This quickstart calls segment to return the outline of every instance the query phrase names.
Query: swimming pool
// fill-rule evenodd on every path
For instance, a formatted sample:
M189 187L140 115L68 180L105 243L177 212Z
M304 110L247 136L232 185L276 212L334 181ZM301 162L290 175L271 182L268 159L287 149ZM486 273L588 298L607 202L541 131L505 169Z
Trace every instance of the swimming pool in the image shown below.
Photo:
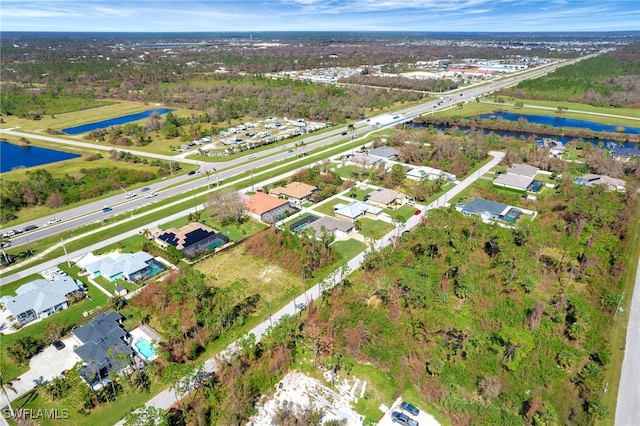
M134 346L135 346L138 352L147 360L149 360L156 355L155 350L153 346L149 341L141 339L136 342Z

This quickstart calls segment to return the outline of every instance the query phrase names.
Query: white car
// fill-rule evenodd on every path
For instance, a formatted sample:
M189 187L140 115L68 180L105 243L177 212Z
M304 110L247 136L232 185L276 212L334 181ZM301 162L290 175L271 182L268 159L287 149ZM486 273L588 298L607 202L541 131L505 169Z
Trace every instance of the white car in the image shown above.
M152 198L158 195L154 192L150 192L150 193L145 194L145 198L150 199L148 198Z
M51 225L62 221L58 218L51 218L53 219L49 219L46 223L46 225Z
M137 194L134 192L130 192L125 194L125 198L128 199L135 197Z
M204 172L200 170L196 171L195 175L202 175Z

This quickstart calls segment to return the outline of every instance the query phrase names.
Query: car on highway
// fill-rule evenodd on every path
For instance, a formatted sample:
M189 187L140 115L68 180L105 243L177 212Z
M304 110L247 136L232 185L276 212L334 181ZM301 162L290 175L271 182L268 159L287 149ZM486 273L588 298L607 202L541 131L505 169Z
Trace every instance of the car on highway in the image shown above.
M150 192L150 193L145 194L145 198L149 199L154 197L158 195L154 192Z
M125 194L125 198L128 199L130 199L136 196L137 194L134 192L129 192Z
M348 134L346 131L344 132L342 132L341 135L343 136Z
M189 171L188 173L188 177L189 176L195 175L196 172L192 170L193 171Z
M419 423L415 420L406 415L406 414L395 411L391 413L391 416L392 422L407 426L419 426Z
M15 235L15 231L11 230L3 233L2 236L4 238L9 238L14 236Z
M420 412L418 408L411 404L405 401L404 401L400 404L400 408L405 411L409 412L410 414L414 416L418 416Z
M49 219L46 223L46 225L53 225L53 224L61 222L62 221L58 218L51 218L53 219Z
M36 225L28 225L23 228L23 232L26 232L37 229L39 227Z
M108 206L105 205L102 209L102 212L105 213L112 211L112 208Z
M149 187L145 187L141 189L140 192L142 193L150 191L150 188Z
M199 170L195 172L195 175L201 175L205 173L201 170Z
M415 214L416 216L421 214L421 210L417 210L414 212L414 216Z
M9 242L1 242L0 244L2 249L10 247L11 245L11 243Z

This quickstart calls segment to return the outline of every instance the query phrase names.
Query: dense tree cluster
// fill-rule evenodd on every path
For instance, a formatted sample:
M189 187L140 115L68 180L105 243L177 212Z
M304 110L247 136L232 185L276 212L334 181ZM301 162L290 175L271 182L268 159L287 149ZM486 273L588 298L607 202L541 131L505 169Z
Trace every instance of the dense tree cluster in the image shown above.
M586 424L601 415L599 409L604 370L609 361L608 337L621 288L622 258L630 220L628 211L637 211L636 199L625 201L625 195L605 192L598 188L582 188L571 186L535 204L539 214L535 220L522 219L514 230L486 224L475 218L466 218L452 209L433 211L423 226L404 238L395 249L369 255L363 271L334 290L324 299L319 313L310 313L302 330L321 362L339 359L343 367L352 362L374 365L393 377L394 392L399 393L409 386L415 386L423 400L436 406L455 423L502 424L536 423L543 417L552 423ZM496 199L495 189L471 194ZM549 387L564 390L560 393L548 393Z
M0 222L5 223L16 218L16 213L23 208L33 206L41 206L45 205L50 208L56 208L85 199L89 199L140 182L152 181L157 177L154 173L146 171L114 168L99 168L81 169L77 175L72 176L68 174L61 178L54 178L45 168L26 171L26 179L21 181L3 181L0 196Z
M253 313L261 298L257 293L243 297L242 282L237 282L225 287L217 287L208 281L204 275L194 269L187 269L182 271L172 272L163 280L148 284L140 294L131 300L133 306L141 309L141 315L152 318L152 322L162 331L165 338L161 344L161 349L169 362L183 362L196 359L206 345L218 338L233 326L240 325Z
M596 57L581 61L573 65L559 68L552 73L542 78L523 81L513 88L505 89L501 93L519 98L523 98L586 103L596 106L617 107L640 107L640 48L636 45L632 45Z

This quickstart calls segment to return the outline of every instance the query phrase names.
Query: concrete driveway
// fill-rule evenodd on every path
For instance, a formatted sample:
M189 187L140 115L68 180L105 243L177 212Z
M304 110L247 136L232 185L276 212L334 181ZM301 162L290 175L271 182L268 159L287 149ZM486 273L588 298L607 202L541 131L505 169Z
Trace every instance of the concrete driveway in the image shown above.
M25 373L12 382L17 392L17 394L9 391L8 394L11 401L15 400L32 389L38 384L48 381L55 377L60 375L64 370L71 369L75 364L82 360L74 353L73 348L75 340L72 336L62 340L65 345L64 349L58 350L51 345L47 346L44 350L32 358L30 362L30 370Z

